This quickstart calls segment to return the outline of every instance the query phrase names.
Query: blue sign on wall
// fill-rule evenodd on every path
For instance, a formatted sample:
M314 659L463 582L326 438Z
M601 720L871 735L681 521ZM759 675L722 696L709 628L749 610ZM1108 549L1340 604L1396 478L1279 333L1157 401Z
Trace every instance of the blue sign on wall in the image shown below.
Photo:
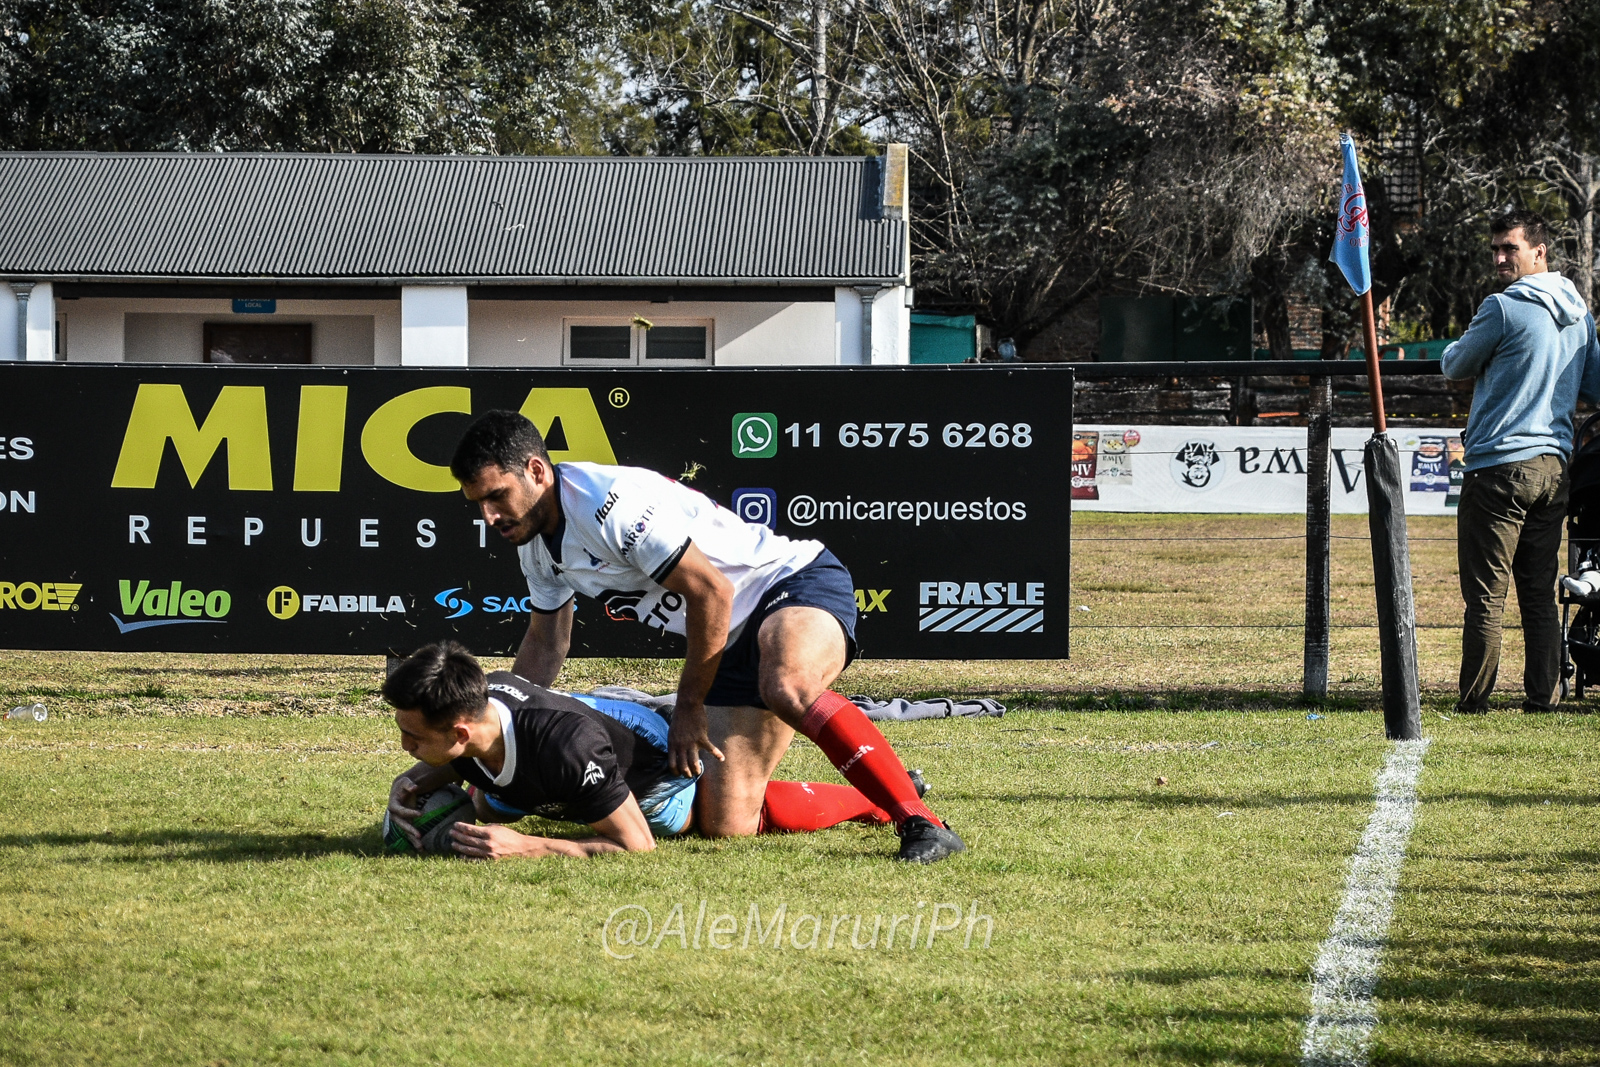
M232 309L234 314L274 314L276 310L276 299L244 299L234 298L232 302Z

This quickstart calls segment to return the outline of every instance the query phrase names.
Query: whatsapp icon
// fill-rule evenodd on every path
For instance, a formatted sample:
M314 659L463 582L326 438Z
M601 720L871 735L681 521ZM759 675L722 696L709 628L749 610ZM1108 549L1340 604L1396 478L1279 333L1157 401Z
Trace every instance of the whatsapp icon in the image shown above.
M734 414L732 422L732 451L736 458L770 458L776 455L778 444L777 420L775 414L762 412L747 412Z

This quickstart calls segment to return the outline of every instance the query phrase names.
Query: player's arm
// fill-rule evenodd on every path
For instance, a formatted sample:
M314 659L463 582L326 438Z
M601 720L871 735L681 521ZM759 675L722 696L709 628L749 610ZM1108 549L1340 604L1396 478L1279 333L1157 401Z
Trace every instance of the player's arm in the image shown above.
M553 612L534 611L515 658L513 670L518 675L538 685L548 688L554 684L570 648L573 612L570 598Z
M398 826L415 848L421 849L421 837L412 824L422 813L415 806L417 796L425 796L445 785L462 781L461 777L448 763L438 767L419 762L396 778L391 787L388 809L392 822Z
M562 856L581 858L622 851L653 851L655 840L635 798L630 792L621 806L604 818L589 824L598 836L578 839L561 839L521 834L505 826L458 823L452 828L455 850L463 856L486 860L516 857L531 858Z
M675 773L688 777L701 774L700 750L706 750L722 761L723 753L709 740L704 702L712 684L730 630L734 588L692 541L670 573L660 580L660 584L685 599L686 654L668 739L669 764Z

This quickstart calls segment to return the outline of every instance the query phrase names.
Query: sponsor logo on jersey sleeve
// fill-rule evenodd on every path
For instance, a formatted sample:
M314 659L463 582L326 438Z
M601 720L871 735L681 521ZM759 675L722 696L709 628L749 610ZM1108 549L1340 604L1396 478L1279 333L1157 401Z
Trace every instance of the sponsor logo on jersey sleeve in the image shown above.
M651 529L656 509L655 504L646 507L642 515L630 526L622 542L620 552L625 559Z

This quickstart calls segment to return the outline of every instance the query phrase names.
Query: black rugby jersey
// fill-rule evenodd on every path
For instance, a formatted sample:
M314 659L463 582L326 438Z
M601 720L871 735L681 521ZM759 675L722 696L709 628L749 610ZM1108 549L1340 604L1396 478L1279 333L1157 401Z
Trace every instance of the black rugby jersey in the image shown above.
M591 824L614 813L631 793L642 797L669 775L665 750L658 749L621 722L571 697L535 685L509 671L488 674L490 707L500 715L506 744L505 762L499 775L492 775L477 759L464 757L453 761L452 768L469 782L509 806L543 817Z

